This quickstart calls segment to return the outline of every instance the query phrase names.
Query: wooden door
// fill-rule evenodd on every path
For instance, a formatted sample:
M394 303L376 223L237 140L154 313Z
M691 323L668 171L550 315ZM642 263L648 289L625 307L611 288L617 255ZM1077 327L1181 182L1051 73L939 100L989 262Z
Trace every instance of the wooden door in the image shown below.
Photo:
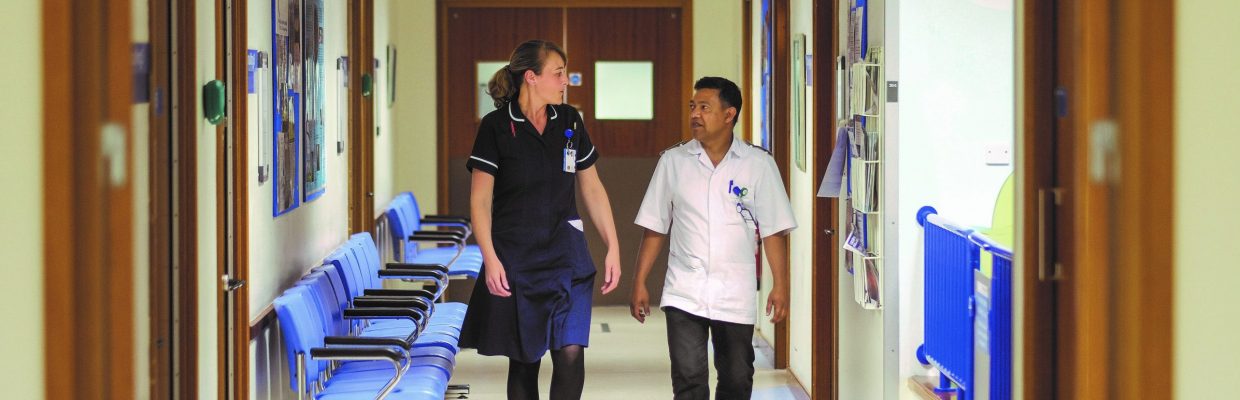
M681 141L688 131L681 93L693 84L682 79L684 47L681 42L683 13L681 8L569 8L567 12L567 50L569 54L568 71L582 74L581 86L569 87L566 101L579 109L601 156L596 166L610 198L621 248L621 265L632 275L643 230L632 223L643 198L661 151ZM609 61L650 61L653 69L653 118L648 120L630 119L598 119L596 96L604 96L597 83L596 63ZM606 245L589 222L586 233L591 255L598 270L596 289L603 284ZM633 282L632 277L622 277L619 287L610 296L595 296L595 305L627 305ZM647 281L654 305L661 299L666 254L661 254ZM584 212L580 197L578 210Z
M43 121L43 189L44 327L7 327L11 329L43 329L45 363L26 366L43 369L45 396L52 399L89 398L135 398L133 347L133 192L131 115L132 109L130 16L132 3L120 0L76 3L65 0L44 1L42 11Z
M683 113L686 107L680 100L682 85L680 55L682 51L680 36L681 9L675 8L607 9L600 8L576 8L567 10L567 49L569 56L568 71L581 73L583 77L580 87L570 87L567 95L569 103L581 111L595 145L609 157L657 158L660 151L680 141L688 126ZM595 64L601 61L649 61L653 63L654 75L654 118L647 120L634 119L624 120L597 118L595 97L606 93L597 93Z
M468 215L470 176L464 167L470 153L480 120L479 109L478 62L506 63L513 49L523 41L536 38L554 41L564 47L568 55L568 71L582 73L582 84L567 89L567 102L582 111L583 119L602 157L597 165L600 176L609 193L621 246L622 266L634 265L642 231L632 223L661 150L681 141L687 131L683 110L691 82L685 82L689 59L684 40L684 9L676 7L611 8L607 7L486 8L441 6L440 20L444 22L440 39L442 59L440 67L442 106L440 124L440 209L455 215ZM653 73L653 118L646 120L599 120L596 115L594 69L597 61L651 61ZM623 279L615 294L594 299L596 305L625 305L632 280ZM592 228L586 228L590 250L601 277L605 250L601 239ZM455 282L450 299L467 300L473 281ZM657 268L650 278L653 283L663 282L663 271ZM652 301L659 301L661 284L652 284ZM483 71L486 80L493 71ZM662 258L655 263L663 266Z
M440 5L440 39L439 92L441 97L439 147L439 210L441 214L469 216L470 173L465 168L481 120L479 112L478 62L498 62L502 65L507 63L513 49L521 42L535 38L563 42L563 10L558 8L483 8L445 7ZM453 282L448 297L454 301L467 301L475 282L471 280L458 280Z
M813 253L812 292L812 350L811 394L813 399L829 400L837 397L837 378L838 316L836 312L838 293L837 261L839 248L834 230L837 225L838 200L833 198L814 197L812 216ZM821 182L826 174L828 162L836 143L835 126L836 89L835 74L833 59L838 52L838 18L839 8L837 0L815 0L813 29L815 62L820 66L813 69L813 94L816 111L810 113L816 136L813 150L814 182Z
M479 62L498 62L506 64L514 48L522 42L532 39L543 39L563 43L563 10L556 8L468 8L446 7L441 9L442 26L440 36L441 59L439 67L441 102L439 186L441 191L439 209L444 214L469 215L468 201L470 176L464 165L469 156L481 120L478 109L477 66Z
M1167 370L1171 362L1171 196L1172 60L1170 1L1128 3L1107 0L1092 2L1026 2L1024 150L1029 165L1021 185L1025 202L1024 254L1026 359L1024 379L1026 398L1169 398L1171 382Z

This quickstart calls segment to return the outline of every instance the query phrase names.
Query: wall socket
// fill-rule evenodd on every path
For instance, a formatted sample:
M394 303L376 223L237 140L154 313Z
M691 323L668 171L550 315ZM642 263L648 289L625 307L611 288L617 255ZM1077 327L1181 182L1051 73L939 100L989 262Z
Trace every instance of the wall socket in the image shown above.
M984 160L986 165L999 166L1011 165L1013 160L1012 148L1011 145L1004 143L993 143L985 146L985 153Z

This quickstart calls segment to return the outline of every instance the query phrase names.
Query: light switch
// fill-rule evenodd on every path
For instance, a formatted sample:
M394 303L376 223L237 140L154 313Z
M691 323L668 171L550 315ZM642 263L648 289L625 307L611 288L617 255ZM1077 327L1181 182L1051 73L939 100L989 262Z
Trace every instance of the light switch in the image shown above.
M1013 158L1011 146L1005 143L1003 144L990 144L985 147L985 155L984 160L987 165L998 166L1011 165Z

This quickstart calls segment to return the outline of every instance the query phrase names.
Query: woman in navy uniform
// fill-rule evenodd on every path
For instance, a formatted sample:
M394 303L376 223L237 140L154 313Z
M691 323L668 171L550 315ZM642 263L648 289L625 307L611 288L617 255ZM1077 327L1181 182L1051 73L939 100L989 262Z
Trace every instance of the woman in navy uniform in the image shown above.
M586 246L582 222L576 210L575 191L579 185L590 218L607 245L603 295L617 287L620 273L618 243L609 199L594 166L599 157L576 109L562 103L567 85L566 53L551 41L533 40L520 44L512 53L509 64L496 72L487 87L497 109L483 117L467 167L472 172L471 211L475 237L483 253L485 284L475 286L461 336L461 347L475 348L482 354L509 356L508 399L538 399L537 380L541 357L550 349L554 368L550 399L579 399L584 385L584 349L588 342L595 268Z

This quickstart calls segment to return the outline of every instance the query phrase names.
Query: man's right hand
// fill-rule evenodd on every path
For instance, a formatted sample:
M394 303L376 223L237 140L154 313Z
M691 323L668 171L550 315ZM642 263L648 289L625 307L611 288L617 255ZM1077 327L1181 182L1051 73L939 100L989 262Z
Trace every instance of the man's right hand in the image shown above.
M484 268L486 284L491 294L500 297L510 297L511 293L504 268L500 261L496 260L484 264Z
M641 283L636 283L632 291L630 307L631 315L639 322L644 323L646 316L650 315L649 300L649 295L645 285Z

